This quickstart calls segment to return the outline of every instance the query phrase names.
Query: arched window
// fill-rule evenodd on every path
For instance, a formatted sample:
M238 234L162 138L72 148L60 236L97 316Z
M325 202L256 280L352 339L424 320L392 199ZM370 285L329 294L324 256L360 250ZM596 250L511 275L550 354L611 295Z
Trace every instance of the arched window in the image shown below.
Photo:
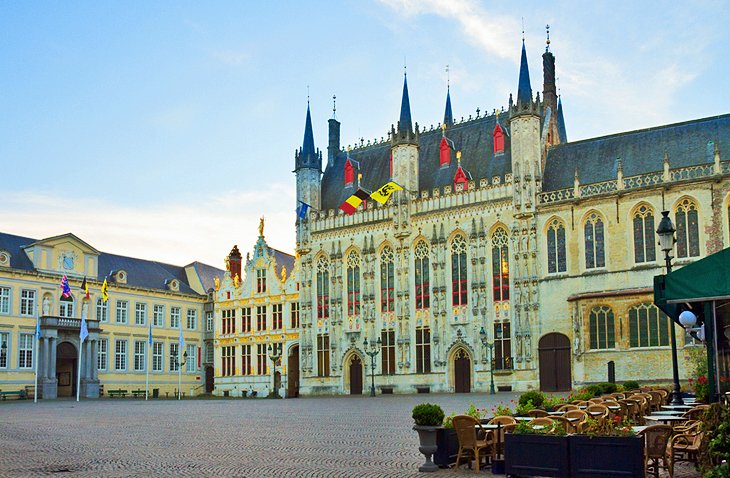
M645 205L641 205L634 213L633 220L634 247L635 253L635 263L653 262L656 260L655 243L656 245L655 237L654 218L653 211Z
M351 316L360 314L360 255L354 251L350 251L347 257L347 313Z
M549 223L547 231L548 273L564 272L567 270L566 259L565 227L561 221L554 219Z
M665 346L669 345L670 337L669 319L652 303L642 303L629 309L629 325L630 347L648 347Z
M344 170L344 180L345 186L351 186L354 182L354 168L351 162L348 157L345 163Z
M493 300L496 302L509 300L509 263L508 240L508 236L505 230L501 227L496 229L492 237L492 262L493 284Z
M590 349L606 349L615 348L615 327L614 314L611 308L606 306L598 306L591 309L589 317L589 337Z
M466 242L463 236L458 235L453 238L451 245L452 293L452 303L454 306L467 305L467 281Z
M425 309L430 307L430 291L429 268L429 246L422 240L416 244L414 251L415 261L415 287L416 309Z
M493 137L494 155L504 153L504 132L502 128L499 124L496 124L495 128L493 132Z
M595 212L590 214L584 225L585 241L585 256L587 269L596 268L605 266L604 226L601 217Z
M696 205L691 199L684 199L677 205L675 213L675 218L677 241L677 258L690 257L696 257L700 255L699 244L699 236L698 213Z
M442 137L440 143L439 147L440 155L440 166L447 166L450 164L451 156L451 149L447 140L445 137Z
M59 301L59 317L66 317L70 318L73 317L74 309L74 301L73 296L65 297L62 296Z
M317 319L327 319L329 316L329 263L328 259L324 257L320 257L317 262L316 268L317 302Z
M380 270L381 268L380 283L381 307L381 312L390 312L394 311L394 254L392 248L389 246L385 246L381 253Z

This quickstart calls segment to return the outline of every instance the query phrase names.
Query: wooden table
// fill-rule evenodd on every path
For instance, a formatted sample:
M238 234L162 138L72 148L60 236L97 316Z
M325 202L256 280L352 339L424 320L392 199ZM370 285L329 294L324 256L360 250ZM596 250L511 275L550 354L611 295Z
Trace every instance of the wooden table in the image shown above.
M652 415L650 416L645 416L643 417L645 420L661 422L665 424L670 424L671 422L675 422L686 421L687 419L683 417L666 415Z

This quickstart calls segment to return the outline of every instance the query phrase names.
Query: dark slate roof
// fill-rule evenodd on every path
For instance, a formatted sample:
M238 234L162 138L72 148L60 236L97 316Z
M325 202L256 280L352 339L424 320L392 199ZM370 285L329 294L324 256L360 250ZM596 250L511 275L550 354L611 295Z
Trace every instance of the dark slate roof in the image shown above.
M194 268L198 275L201 281L205 291L215 287L214 281L215 277L223 278L224 271L215 267L196 261L189 265L191 265Z
M102 281L112 271L123 270L127 272L127 285L158 290L168 290L165 282L176 278L180 283L180 292L185 294L198 295L188 284L184 267L101 252L98 258L98 271L99 275L95 280ZM0 233L0 250L7 250L11 255L11 268L30 271L35 269L22 248L39 240ZM207 275L216 270L218 275L222 276L223 271L201 263L194 263L199 265L199 271L205 270ZM209 285L204 282L207 290ZM209 282L212 284L212 277Z
M409 98L407 84L407 78L408 77L404 76L404 83L403 87L402 100L399 123L399 131L405 131L409 132L413 131L410 108Z
M447 89L447 96L445 109L444 120L444 124L450 125L453 124L453 118L451 102L450 97L450 89Z
M528 65L524 40L523 40L519 78L517 100L518 103L529 104L532 100L532 93L530 81Z
M564 119L563 112L561 97L559 95L558 99L558 103L557 112L558 116L557 121L558 132L560 143L563 144L568 142L566 128Z
M314 155L316 151L315 150L313 132L310 110L309 103L307 106L307 111L304 136L303 143L301 150L301 154L305 156L308 155Z
M730 114L718 116L612 135L559 145L551 148L548 152L543 180L543 192L573 187L575 170L578 169L579 180L582 185L616 179L618 158L622 161L624 177L663 171L663 161L665 153L669 156L670 169L709 163L713 163L713 145L707 142L713 142L720 147L730 145Z
M295 261L295 257L291 255L276 249L270 248L270 250L273 254L276 260L277 267L276 268L277 277L281 277L282 268L286 266L287 273L287 277L290 277L292 272L294 268Z
M462 152L461 164L463 168L471 173L472 177L476 180L498 176L503 180L505 174L512 173L511 164L509 131L506 123L507 115L503 114L499 121L505 133L505 153L495 156L493 152L493 133L497 119L495 115L487 116L450 126L446 130L446 137L454 142L456 149ZM449 166L441 168L439 158L439 146L441 139L441 129L421 133L419 141L419 190L430 190L452 184L457 168L456 154L452 151L452 158ZM390 181L390 159L391 143L385 142L350 151L350 157L360 162L360 172L362 176L361 187L371 191ZM322 210L337 209L344 200L356 191L356 185L344 188L344 165L348 154L340 151L331 164L328 164L322 178Z

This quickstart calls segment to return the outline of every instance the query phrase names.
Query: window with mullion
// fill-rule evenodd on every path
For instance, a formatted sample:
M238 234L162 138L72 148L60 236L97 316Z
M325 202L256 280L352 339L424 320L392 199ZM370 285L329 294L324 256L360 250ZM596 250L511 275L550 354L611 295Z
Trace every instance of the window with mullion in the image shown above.
M33 346L34 334L20 334L19 338L18 357L18 367L22 369L29 369L33 368Z
M186 363L186 372L194 372L197 370L198 356L198 346L195 344L186 344L186 349L188 356Z
M547 230L547 244L548 266L548 273L556 273L567 271L566 262L565 227L559 220L555 219L550 224Z
M251 344L247 345L241 345L241 356L242 360L241 375L247 376L252 374L252 365L251 348Z
M416 373L431 373L430 341L430 327L416 327Z
M164 354L164 343L160 342L153 342L152 369L153 372L163 372Z
M330 347L329 334L317 334L317 377L330 377Z
M358 315L360 312L360 266L347 267L347 305L348 315Z
M10 314L10 288L6 287L0 287L0 314Z
M153 307L153 326L158 327L163 327L164 325L165 309L164 305L155 304Z
M415 251L415 287L416 309L420 310L430 308L430 285L428 247L424 241L420 241L416 246Z
M266 293L266 269L256 269L256 275L257 293Z
M329 273L326 271L317 271L317 319L327 319L329 316Z
M34 316L36 311L35 301L36 295L36 290L21 289L20 310L20 316Z
M267 355L266 344L257 344L257 375L267 375Z
M256 331L265 331L267 326L266 315L267 309L266 311L266 306L256 306L256 320L257 326Z
M585 246L585 253L586 269L605 267L605 255L604 228L602 220L596 213L592 213L589 217L584 226Z
M108 302L103 300L102 298L98 298L96 302L96 314L98 322L108 322L109 313L108 308Z
M135 325L146 325L147 315L147 304L143 303L135 303Z
M381 312L390 312L394 311L394 256L393 249L389 246L385 246L381 252L380 259L380 294Z
M494 323L494 354L493 358L494 362L494 368L497 370L508 370L512 368L511 345L511 337L510 322Z
M290 328L295 329L299 328L300 321L300 317L299 310L300 312L299 302L291 302L291 306Z
M591 309L589 316L589 345L591 349L606 349L615 348L615 329L614 314L611 308L606 306L598 306Z
M279 303L280 304L272 304L272 330L281 330L283 327L283 304Z
M244 307L241 309L242 313L242 332L246 333L247 332L251 332L252 326L252 321L251 316L252 312L251 307ZM235 330L235 324L234 327ZM235 316L234 319L235 321Z
M146 356L146 341L134 341L134 371L144 371L146 362L145 358Z
M115 371L126 371L127 367L127 340L123 340L117 339L115 342Z
M657 307L650 303L645 303L632 307L629 311L629 334L631 347L648 347L667 346L670 341L670 330L668 317L660 311Z
M108 366L108 339L103 338L98 340L97 361L97 369L101 371L106 371Z
M381 352L382 374L385 375L395 375L395 334L394 330L381 330Z
M635 261L637 263L654 262L656 259L654 223L654 217L652 211L646 206L642 205L636 211L634 215L633 222Z
M5 332L0 332L0 369L4 369L8 367L8 356L10 352L9 333Z
M169 344L169 366L170 364L169 371L172 372L177 372L179 368L179 342L173 342Z
M452 305L456 306L467 305L467 281L466 258L466 243L463 236L456 236L452 242L451 269L452 267Z

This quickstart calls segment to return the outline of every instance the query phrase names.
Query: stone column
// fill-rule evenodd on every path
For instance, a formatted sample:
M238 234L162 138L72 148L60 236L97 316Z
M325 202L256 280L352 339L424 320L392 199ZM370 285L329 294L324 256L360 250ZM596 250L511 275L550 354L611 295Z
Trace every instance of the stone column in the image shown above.
M92 347L91 340L86 340L86 349L85 353L86 359L86 371L85 375L87 380L93 380L92 363Z
M93 340L92 343L91 364L91 368L92 374L91 376L92 380L98 380L98 367L97 369L98 361L98 340Z
M36 358L40 360L39 365L39 376L41 380L47 378L48 364L49 360L49 356L48 337L41 337L40 339L41 341L38 346L39 357Z
M52 380L56 380L56 364L57 346L56 344L57 340L54 336L50 340L50 346L51 350L50 357L50 365L48 374L48 378Z

